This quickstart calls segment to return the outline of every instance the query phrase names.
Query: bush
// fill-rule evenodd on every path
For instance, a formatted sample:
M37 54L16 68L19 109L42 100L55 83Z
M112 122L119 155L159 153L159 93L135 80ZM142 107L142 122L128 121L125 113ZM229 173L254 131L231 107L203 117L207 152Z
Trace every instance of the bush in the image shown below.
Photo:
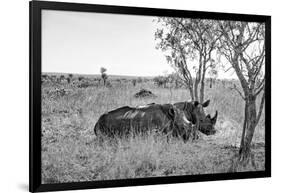
M80 81L81 81L85 78L83 76L79 76L78 79Z

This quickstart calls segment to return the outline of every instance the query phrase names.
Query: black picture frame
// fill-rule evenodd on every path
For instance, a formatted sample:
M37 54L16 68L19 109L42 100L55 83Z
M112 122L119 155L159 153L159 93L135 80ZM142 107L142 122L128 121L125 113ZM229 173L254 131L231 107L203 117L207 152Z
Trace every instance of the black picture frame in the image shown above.
M57 2L37 1L29 1L30 21L30 56L30 92L29 105L30 109L29 114L30 120L30 139L29 150L30 158L29 167L29 192L70 190L99 188L118 187L174 183L193 182L237 179L254 178L271 177L271 16L223 13L177 10L149 8L115 6ZM41 10L60 10L86 12L113 13L135 15L158 16L186 17L193 18L215 19L222 20L235 20L253 22L265 22L266 36L265 42L266 48L266 63L265 68L266 84L265 91L266 95L265 108L265 122L266 126L265 137L265 171L231 173L209 174L186 176L157 177L119 180L98 181L50 184L41 184L41 71Z

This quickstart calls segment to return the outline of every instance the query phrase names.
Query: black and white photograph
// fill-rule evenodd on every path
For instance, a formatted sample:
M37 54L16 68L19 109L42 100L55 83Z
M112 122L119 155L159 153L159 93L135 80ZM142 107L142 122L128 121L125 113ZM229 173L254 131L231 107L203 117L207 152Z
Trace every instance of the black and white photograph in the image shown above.
M158 177L246 172L255 171L265 171L265 137L266 133L265 116L265 87L266 81L265 23L228 20L220 20L199 18L155 16L54 10L42 10L42 63L41 88L41 184L49 184Z

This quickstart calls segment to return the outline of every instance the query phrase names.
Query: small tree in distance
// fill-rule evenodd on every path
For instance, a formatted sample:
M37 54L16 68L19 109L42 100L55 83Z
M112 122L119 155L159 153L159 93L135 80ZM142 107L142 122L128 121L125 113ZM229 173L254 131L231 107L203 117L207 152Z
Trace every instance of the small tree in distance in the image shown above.
M133 86L137 86L136 85L137 80L135 79L133 79L132 82Z
M106 73L107 69L103 67L100 68L101 76L101 77L103 81L104 87L106 84L106 82L108 78L108 75Z
M215 81L218 77L218 71L215 66L215 68L211 68L213 67L211 65L209 72L208 73L210 77L209 81L210 79L210 88L211 88L215 85Z

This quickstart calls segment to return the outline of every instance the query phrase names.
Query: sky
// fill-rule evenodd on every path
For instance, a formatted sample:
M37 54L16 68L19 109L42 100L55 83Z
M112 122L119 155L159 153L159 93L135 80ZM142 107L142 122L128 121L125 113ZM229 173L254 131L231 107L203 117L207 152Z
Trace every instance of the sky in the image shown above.
M154 38L154 34L157 28L157 23L153 21L156 17L146 16L141 16L114 14L93 13L65 11L43 10L42 13L42 72L74 73L75 74L100 74L100 68L105 66L108 74L117 75L144 76L154 76L161 75L173 72L174 70L166 60L163 52L155 48L156 42ZM220 77L225 76L229 77L232 73L225 75L219 74Z
M43 10L42 17L42 72L60 72L90 74L100 74L100 67L104 67L108 70L108 74L143 76L153 76L174 71L167 63L163 53L155 48L156 44L154 39L154 35L157 23L153 22L154 17L146 16L136 16L116 14L86 13L82 12L56 11Z

